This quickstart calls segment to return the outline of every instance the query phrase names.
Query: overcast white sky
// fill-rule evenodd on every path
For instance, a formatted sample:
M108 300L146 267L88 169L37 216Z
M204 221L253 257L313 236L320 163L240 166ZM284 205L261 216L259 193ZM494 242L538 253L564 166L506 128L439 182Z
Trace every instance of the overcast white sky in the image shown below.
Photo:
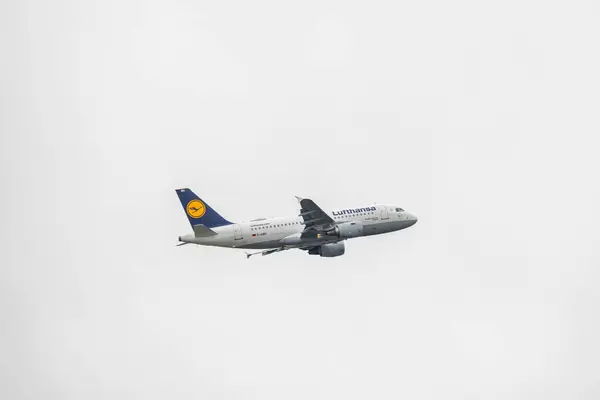
M600 397L600 282L599 217L600 4L596 1L453 1L370 2L74 1L4 1L0 6L1 251L0 256L0 397L4 399L368 399L596 399ZM173 245L190 229L173 189L188 185L229 220L295 214L298 206L293 195L310 197L325 209L378 202L398 204L419 216L419 224L403 232L349 241L345 257L324 259L293 251L248 260L236 250Z

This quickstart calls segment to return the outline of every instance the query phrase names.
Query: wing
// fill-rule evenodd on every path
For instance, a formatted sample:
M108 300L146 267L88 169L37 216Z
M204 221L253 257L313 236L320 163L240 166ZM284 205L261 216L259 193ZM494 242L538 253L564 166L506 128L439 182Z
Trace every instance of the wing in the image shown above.
M329 242L337 242L337 239L323 240L318 233L331 228L332 225L335 225L335 221L310 199L304 199L296 196L301 205L300 216L302 217L305 228L300 236L303 238L313 238L316 240L297 246L284 246L277 248L265 250L253 253L246 253L247 258L260 254L264 256L291 249L296 248L307 251L311 251L320 246Z
M303 237L305 232L311 231L316 232L320 231L325 227L335 224L334 220L310 199L301 198L296 196L301 205L300 216L302 217L306 227L303 233Z

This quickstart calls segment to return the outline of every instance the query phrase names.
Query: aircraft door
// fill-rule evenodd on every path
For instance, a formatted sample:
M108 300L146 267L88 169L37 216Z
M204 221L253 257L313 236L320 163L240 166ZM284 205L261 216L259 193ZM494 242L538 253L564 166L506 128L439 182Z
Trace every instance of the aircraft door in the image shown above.
M240 225L236 224L235 226L234 224L234 238L235 240L239 240L243 239L243 236L242 231Z
M389 215L388 210L386 206L381 206L381 220L384 220L389 219Z

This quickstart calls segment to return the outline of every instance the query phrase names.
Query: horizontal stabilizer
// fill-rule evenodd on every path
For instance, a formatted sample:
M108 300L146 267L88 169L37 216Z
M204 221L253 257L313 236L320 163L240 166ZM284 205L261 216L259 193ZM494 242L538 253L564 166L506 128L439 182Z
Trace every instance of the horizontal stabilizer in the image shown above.
M198 224L193 226L193 229L195 237L204 237L217 235L217 233L211 229L202 224Z

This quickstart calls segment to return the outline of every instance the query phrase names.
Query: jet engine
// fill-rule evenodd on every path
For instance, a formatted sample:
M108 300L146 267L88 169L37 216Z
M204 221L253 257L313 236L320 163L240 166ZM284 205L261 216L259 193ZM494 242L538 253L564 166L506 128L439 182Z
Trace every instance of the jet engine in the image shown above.
M343 242L334 243L324 244L318 247L318 254L322 257L335 257L343 255L345 252L345 246Z
M359 221L355 222L348 222L337 224L334 228L324 233L328 236L334 236L343 239L352 238L356 237L363 236L363 226L362 222Z

